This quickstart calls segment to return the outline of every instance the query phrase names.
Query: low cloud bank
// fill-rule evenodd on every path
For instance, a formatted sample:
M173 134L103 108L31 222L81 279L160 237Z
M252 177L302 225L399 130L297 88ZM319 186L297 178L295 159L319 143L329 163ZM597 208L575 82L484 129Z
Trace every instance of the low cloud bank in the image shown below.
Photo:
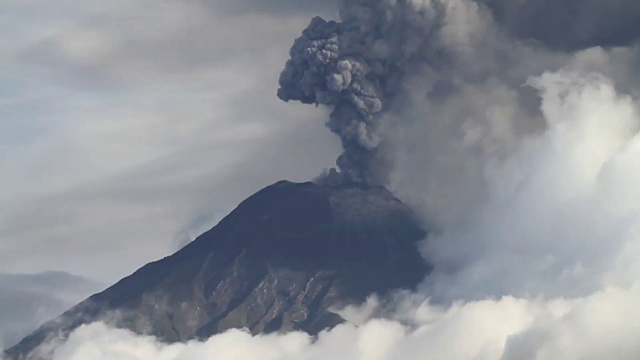
M624 360L636 359L640 351L636 335L640 329L640 315L634 310L640 300L640 293L637 288L633 290L610 288L578 300L537 301L507 297L497 300L487 300L456 304L446 309L426 303L416 308L412 326L389 320L372 320L359 327L352 325L342 325L313 339L302 333L279 335L253 336L240 330L233 330L202 342L168 345L160 343L152 337L136 335L128 331L110 328L102 323L96 323L77 329L66 342L55 349L53 360L72 360L89 359L102 360L121 359L192 360L209 358L222 360L245 359L277 360L286 359L308 360L333 359L339 360L428 359L456 360L479 359L603 359L614 358Z

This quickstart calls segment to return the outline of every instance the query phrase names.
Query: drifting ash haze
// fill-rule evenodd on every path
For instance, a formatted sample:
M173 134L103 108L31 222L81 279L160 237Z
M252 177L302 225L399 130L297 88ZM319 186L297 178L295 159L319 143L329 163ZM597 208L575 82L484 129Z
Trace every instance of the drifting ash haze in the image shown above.
M436 229L423 245L422 252L435 269L417 294L400 294L384 305L388 319L370 319L377 301L343 311L355 324L342 325L313 339L305 334L254 336L236 329L203 342L169 345L98 323L77 329L66 342L54 343L56 360L95 359L408 359L507 359L640 359L640 225L640 136L638 60L636 18L640 4L634 1L564 1L572 11L563 12L544 1L530 1L520 9L508 1L435 0L341 0L339 24L316 19L295 44L281 80L280 98L331 106L333 111L327 127L340 136L345 151L328 179L384 183L420 213L429 229ZM536 20L550 18L549 27Z

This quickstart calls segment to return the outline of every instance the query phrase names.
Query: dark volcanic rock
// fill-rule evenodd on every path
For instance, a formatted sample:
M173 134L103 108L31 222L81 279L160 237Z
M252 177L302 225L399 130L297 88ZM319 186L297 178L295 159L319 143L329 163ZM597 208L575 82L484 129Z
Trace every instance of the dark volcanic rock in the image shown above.
M314 333L343 321L329 308L362 301L371 293L384 293L396 288L414 288L429 270L416 249L416 242L424 237L423 231L417 226L406 207L384 188L360 185L322 186L311 183L297 184L283 181L263 189L246 200L216 226L173 255L147 265L103 292L93 296L42 327L6 352L10 359L21 358L53 335L67 334L80 325L103 319L136 332L152 334L167 342L183 341L194 338L202 338L233 328L247 328L254 333L296 330Z

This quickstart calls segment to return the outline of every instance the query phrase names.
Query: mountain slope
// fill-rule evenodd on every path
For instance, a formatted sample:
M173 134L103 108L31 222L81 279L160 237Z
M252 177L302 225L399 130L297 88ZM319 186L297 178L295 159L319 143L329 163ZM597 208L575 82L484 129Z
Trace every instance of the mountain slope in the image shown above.
M283 181L263 189L243 202L216 226L173 255L147 265L103 292L95 295L68 311L56 320L44 325L6 353L11 358L21 358L55 334L65 334L82 324L104 319L137 332L152 334L169 343L207 336L232 328L245 327L255 333L278 331L299 330L314 333L343 321L329 308L363 300L372 293L383 293L393 289L415 287L429 270L415 248L416 242L424 237L424 233L413 220L407 208L384 188L360 185L324 186L308 183L298 184Z

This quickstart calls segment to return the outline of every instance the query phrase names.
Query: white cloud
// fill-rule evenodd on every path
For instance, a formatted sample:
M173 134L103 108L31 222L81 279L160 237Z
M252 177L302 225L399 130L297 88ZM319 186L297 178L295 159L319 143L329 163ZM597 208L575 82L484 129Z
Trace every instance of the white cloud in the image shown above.
M497 300L488 300L456 304L447 309L425 303L414 311L418 325L411 328L394 321L384 320L372 320L360 327L341 325L330 331L321 333L316 340L303 333L255 336L240 330L233 330L201 342L194 341L184 344L164 345L151 337L136 335L127 331L110 328L100 322L81 327L72 334L68 341L55 349L53 360L77 360L84 359L109 360L122 359L139 360L158 359L185 360L211 358L222 360L245 359L315 360L328 359L390 360L395 359L465 360L596 359L636 359L640 354L636 335L640 325L637 312L633 311L640 299L639 292L612 288L579 300L546 302L508 297Z
M617 95L611 83L600 76L583 77L563 72L544 75L530 82L540 89L543 98L542 110L548 125L545 133L530 136L522 142L517 152L503 160L493 159L483 165L484 181L477 186L486 186L487 196L478 207L469 209L468 217L444 230L443 234L428 240L424 254L435 263L436 272L430 279L438 289L431 289L439 296L456 300L459 296L514 295L576 296L600 289L606 271L620 254L634 223L632 207L610 196L631 173L629 168L605 179L603 172L610 162L621 157L635 141L640 122L637 106L629 96ZM634 202L634 190L624 194L629 201Z

